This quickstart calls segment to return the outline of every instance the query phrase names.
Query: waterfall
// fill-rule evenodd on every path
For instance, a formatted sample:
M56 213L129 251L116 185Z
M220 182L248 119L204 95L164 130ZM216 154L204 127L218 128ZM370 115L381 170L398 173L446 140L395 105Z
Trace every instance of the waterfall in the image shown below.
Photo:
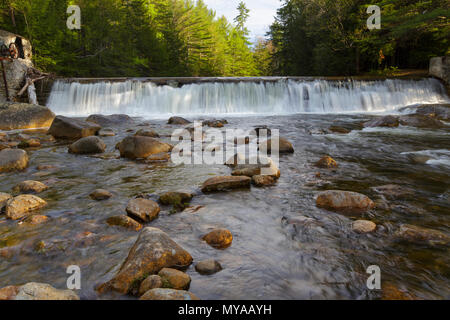
M185 85L180 88L166 85L158 86L150 82L135 80L120 82L103 81L94 83L84 83L61 81L55 81L47 105L57 114L72 116L86 116L92 114L115 114L119 113L137 116L155 118L171 115L236 115L255 114L259 115L307 113L332 113L393 112L401 107L420 104L449 103L450 101L443 86L437 79L430 79L406 80L391 79L376 81L351 80L343 81L321 80L304 81L284 80L272 82L240 82L230 83L220 82L196 83Z

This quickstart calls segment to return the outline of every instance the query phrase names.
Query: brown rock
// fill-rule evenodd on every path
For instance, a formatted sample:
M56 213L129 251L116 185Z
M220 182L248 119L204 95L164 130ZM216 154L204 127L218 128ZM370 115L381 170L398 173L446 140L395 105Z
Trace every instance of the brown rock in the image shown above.
M315 166L321 168L337 168L338 166L337 162L332 158L329 156L325 156L315 163Z
M131 159L146 158L152 155L171 151L173 147L172 145L160 142L157 140L149 137L135 136L130 136L121 141L117 146L120 152L121 156L127 158Z
M391 184L387 185L385 185L377 187L372 188L374 191L384 196L389 199L397 199L409 197L414 195L414 191L411 189L397 185Z
M43 215L33 215L31 216L26 218L24 222L29 225L37 225L42 224L48 221L48 217Z
M217 177L211 178L204 182L202 186L202 192L206 193L209 192L227 191L228 190L240 188L249 188L251 184L251 178L244 176L221 176Z
M384 117L374 119L365 123L364 122L364 127L398 127L399 125L399 121L398 117L387 115L389 116L382 116Z
M106 149L106 145L99 137L95 136L88 136L90 137L85 137L78 140L69 146L68 151L73 154L92 154L103 153Z
M400 290L395 286L391 284L383 284L382 289L382 300L392 300L396 301L405 300L416 300L416 298L412 295L407 292Z
M126 210L129 216L133 218L138 219L138 221L150 222L157 218L159 214L160 210L159 205L155 202L151 200L139 198L130 200L127 206Z
M183 205L188 203L192 200L193 196L193 194L184 192L167 192L163 194L162 194L159 199L160 203L164 205L175 205L175 206L179 205Z
M47 284L37 283L27 283L19 288L19 291L13 300L80 300L78 296L73 291L69 290L59 290Z
M26 151L19 149L5 149L0 151L0 173L3 172L21 171L27 168L29 159Z
M407 224L403 224L395 233L396 237L401 240L414 243L425 244L433 246L436 245L448 245L450 242L450 237L447 235L437 230L429 229Z
M353 222L352 226L353 230L354 231L358 233L369 233L375 231L376 227L377 227L376 224L370 221L364 220L358 220L354 222Z
M146 292L140 299L141 300L189 300L201 300L193 294L187 291L182 290L166 289L160 288L158 289L152 289Z
M222 268L221 264L217 261L213 259L207 259L209 260L200 261L200 262L196 264L195 268L197 272L203 275L211 275L221 271L223 269Z
M167 288L179 290L186 290L190 287L191 280L190 276L178 270L169 268L163 268L158 274L160 277L163 283L163 288Z
M132 118L127 115L123 114L116 114L107 116L103 115L95 114L94 115L90 115L86 120L86 122L89 122L97 124L103 127L111 126L128 124L132 122L133 120Z
M233 237L230 231L225 229L216 229L205 235L202 239L206 242L213 247L220 249L226 248L230 246L232 242L233 238Z
M6 205L8 201L9 200L13 198L10 194L0 192L0 214L1 214Z
M142 229L142 225L136 221L129 217L125 215L121 215L119 216L115 216L109 217L106 221L108 225L113 226L119 226L136 231L138 231Z
M14 300L19 291L20 287L16 286L9 286L0 289L0 301L10 300Z
M23 103L4 103L0 105L0 130L8 130L23 129L34 128L49 127L51 124L55 116L53 112L46 107L42 106Z
M116 135L114 131L112 129L108 128L103 128L99 131L98 135L102 137L111 137Z
M56 138L64 139L75 140L90 136L96 135L101 128L99 125L77 119L69 118L62 116L57 116L54 120L49 130L48 134L49 134Z
M41 182L29 180L22 182L13 188L13 191L17 193L31 194L33 193L37 194L45 191L48 190L48 186Z
M179 125L181 125L190 124L191 122L181 117L172 117L168 120L168 124Z
M373 201L365 195L354 192L335 190L328 190L320 193L317 198L316 203L318 207L323 208L334 211L362 212L372 209L375 205Z
M332 132L335 133L343 134L347 134L351 132L352 131L343 127L337 126L332 126L328 129Z
M400 124L404 126L408 126L422 128L442 128L446 127L444 123L437 119L429 116L423 115L404 115L406 116L401 116L399 119Z
M30 214L31 211L37 210L46 206L48 204L44 200L36 196L32 195L20 195L8 201L6 205L5 212L6 215L9 219L16 220L20 219Z
M287 140L286 138L280 137L279 138L278 145L280 154L287 153L294 153L294 149L292 143ZM271 153L272 151L272 142L273 138L260 143L260 150L264 152Z
M157 275L151 275L145 279L141 284L139 290L139 296L141 296L147 292L148 291L153 289L162 288L163 284L161 277Z
M103 292L109 289L126 294L141 284L143 277L157 273L162 269L166 267L172 267L183 268L188 267L192 262L192 256L171 239L167 234L160 230L155 228L147 227L142 230L136 242L129 252L128 256L117 274L111 280L100 287L98 291Z
M139 136L143 136L147 137L158 138L160 137L159 134L152 130L148 129L141 129L134 135Z
M252 177L252 183L257 187L262 187L275 185L277 181L277 179L272 176L266 175L256 175Z
M106 200L111 198L113 196L109 191L102 189L96 189L89 195L91 199L98 201Z

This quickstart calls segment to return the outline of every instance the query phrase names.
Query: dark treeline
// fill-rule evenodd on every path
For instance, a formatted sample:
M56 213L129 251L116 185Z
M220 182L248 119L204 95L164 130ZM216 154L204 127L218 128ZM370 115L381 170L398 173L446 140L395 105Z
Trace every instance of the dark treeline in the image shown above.
M401 68L426 69L431 57L449 54L450 28L450 2L446 0L284 0L283 5L278 11L275 23L271 26L270 37L275 50L272 67L273 73L280 75L352 75L368 71ZM368 18L367 9L369 5L378 5L381 9L381 30L368 30L366 23Z
M231 22L224 17L219 17L200 0L0 0L0 28L9 31L20 34L29 39L33 45L35 65L40 69L63 76L101 77L118 76L249 76L272 75L351 75L369 72L384 72L397 69L426 69L431 57L449 54L450 25L448 0L283 0L266 39L260 39L254 44L249 43L249 32L245 24L250 13L243 2L239 5L237 17ZM81 9L81 30L69 30L66 26L68 15L66 11L70 4L78 4ZM376 4L382 9L381 30L368 30L366 24L368 18L367 7Z

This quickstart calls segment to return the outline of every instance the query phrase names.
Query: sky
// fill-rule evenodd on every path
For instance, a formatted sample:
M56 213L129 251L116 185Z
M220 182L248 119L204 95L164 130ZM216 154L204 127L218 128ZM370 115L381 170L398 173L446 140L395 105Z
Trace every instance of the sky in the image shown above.
M281 0L244 0L247 6L250 10L250 16L247 22L247 27L250 32L250 40L255 41L259 37L264 37L265 33L269 30L269 27L272 23L277 10L281 5ZM216 11L216 16L219 17L223 15L226 17L229 22L233 22L234 18L238 15L237 7L241 0L204 0L208 7Z

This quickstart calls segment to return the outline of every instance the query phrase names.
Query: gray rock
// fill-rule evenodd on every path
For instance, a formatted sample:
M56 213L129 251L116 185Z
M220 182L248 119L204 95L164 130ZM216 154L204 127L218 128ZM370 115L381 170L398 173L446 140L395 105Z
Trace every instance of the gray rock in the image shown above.
M70 290L60 290L56 289L49 284L37 283L28 283L20 287L19 291L13 300L80 300L77 294Z
M0 151L0 173L3 172L21 171L27 168L29 159L26 151L19 149L5 149Z
M146 292L140 299L141 300L188 300L186 301L195 300L201 300L193 294L187 291L181 290L167 289L159 288L157 289L153 289Z
M163 143L153 138L140 136L130 136L121 141L117 146L119 150L122 157L131 159L146 158L152 155L172 151L173 146L169 144Z
M91 122L100 125L101 127L114 126L123 125L131 123L133 119L127 115L123 114L116 114L107 116L98 114L93 114L95 115L90 115L86 120L87 122Z
M140 221L146 222L150 222L157 218L159 214L160 210L159 205L155 202L151 200L140 198L130 200L127 206L126 210L129 216Z
M70 145L68 149L69 153L76 154L94 154L103 153L106 149L106 145L99 137L95 136L91 136L83 138L82 138Z
M55 115L51 110L46 107L42 106L23 103L4 103L0 105L0 130L8 130L23 129L47 127L51 125Z
M397 117L389 115L388 116L384 116L379 118L374 119L365 123L364 122L364 127L398 127L399 125L399 121L398 117Z
M201 261L196 264L195 268L197 272L203 275L211 275L221 271L223 269L222 268L221 264L217 261L213 259L209 259L207 260Z
M75 140L90 136L96 135L101 128L99 125L77 119L70 118L62 116L57 116L54 120L48 132L51 135L56 138L63 139Z
M13 189L14 192L18 192L28 194L33 193L37 194L46 191L48 188L48 186L41 182L37 181L28 180L20 183L16 186Z

